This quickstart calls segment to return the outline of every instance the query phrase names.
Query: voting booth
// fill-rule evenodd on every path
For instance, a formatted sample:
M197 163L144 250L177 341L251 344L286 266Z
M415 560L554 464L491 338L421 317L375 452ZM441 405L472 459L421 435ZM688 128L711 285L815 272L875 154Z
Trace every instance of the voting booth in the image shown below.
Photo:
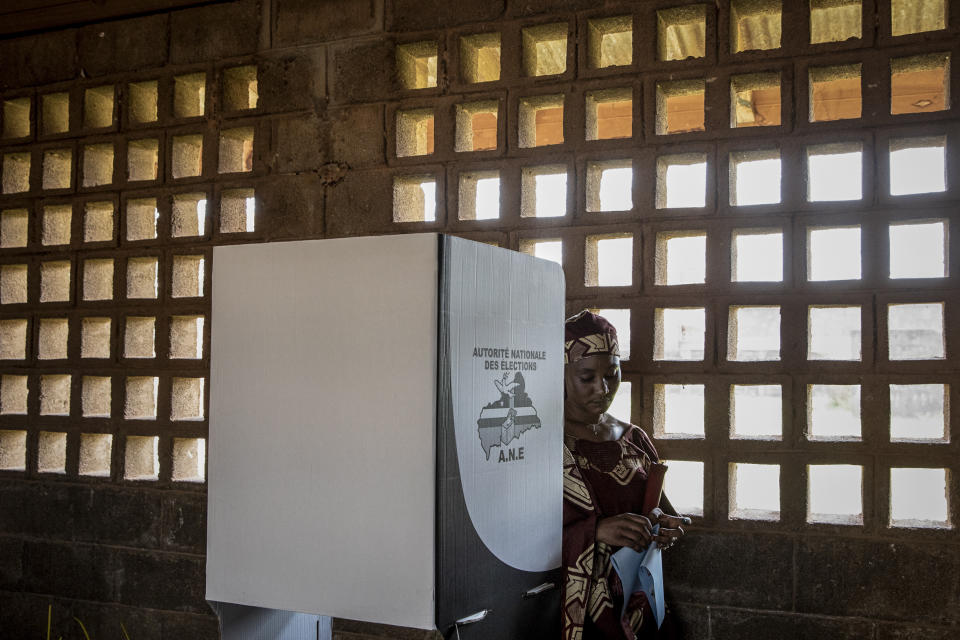
M564 281L559 265L516 252L448 236L419 234L215 247L213 261L206 596L220 616L224 637L319 638L329 616L422 629L438 629L447 637L498 639L559 638L560 557L562 528L562 400Z

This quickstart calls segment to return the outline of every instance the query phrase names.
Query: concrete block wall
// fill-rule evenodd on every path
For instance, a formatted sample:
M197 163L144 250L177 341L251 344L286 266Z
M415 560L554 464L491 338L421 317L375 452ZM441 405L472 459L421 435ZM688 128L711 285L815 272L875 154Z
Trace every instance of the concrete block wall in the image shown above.
M688 639L830 637L878 640L960 637L960 475L956 410L950 413L946 443L893 443L888 436L888 384L950 384L950 401L959 398L956 268L941 278L898 281L886 278L889 222L940 219L956 227L960 184L958 99L950 96L945 110L903 115L890 114L890 59L925 53L950 53L949 85L960 94L960 2L948 1L944 29L893 36L890 0L862 0L862 37L837 43L809 44L809 2L782 2L782 45L772 50L731 53L729 0L705 4L705 56L662 62L657 56L657 12L688 1L486 0L466 3L425 0L235 0L151 13L10 36L0 40L0 102L29 100L29 133L0 139L0 156L30 155L28 188L0 195L0 212L26 210L28 229L0 247L0 266L27 265L26 282L10 277L11 303L0 302L0 320L27 320L26 333L0 334L0 349L19 344L0 365L11 392L0 405L0 635L13 638L41 635L51 606L53 633L78 638L77 616L94 638L118 636L121 622L133 638L217 638L216 622L204 602L205 487L181 469L195 461L181 445L206 438L205 391L195 420L177 420L172 408L190 405L179 381L208 376L209 330L200 332L201 358L170 358L172 319L209 317L210 251L217 244L428 231L450 232L516 250L535 239L562 239L570 311L587 307L631 310L631 357L622 368L632 386L632 421L656 431L657 384L705 384L704 434L690 439L656 435L663 458L704 462L702 513L687 539L667 557L670 600ZM889 527L890 468L899 466L946 469L951 528ZM887 358L886 303L943 302L947 356L937 360L898 363ZM854 203L807 202L805 147L839 140L863 145L863 197ZM863 523L856 525L807 523L807 464L857 464L863 469ZM889 190L888 140L925 135L946 139L946 189L939 193L894 197ZM806 438L806 385L816 382L862 384L862 438L827 443ZM806 359L808 305L859 303L863 320L863 357L857 362L817 362ZM863 277L853 281L810 283L806 278L807 226L861 226ZM779 441L729 438L729 383L783 384L783 429ZM733 304L781 306L780 360L734 363L727 356L727 308ZM809 68L860 63L863 115L850 121L808 122ZM731 230L776 227L784 232L784 279L776 283L735 283L729 278ZM730 206L729 158L732 151L779 149L782 165L781 202L750 207ZM729 465L735 461L780 465L779 519L731 519ZM782 109L780 126L730 128L730 75L779 71ZM690 152L707 157L706 206L665 210L656 206L656 161L661 156ZM703 360L675 362L654 359L657 308L703 307L706 317ZM665 287L657 281L657 233L706 232L706 283ZM667 135L657 133L657 84L699 78L705 85L703 130ZM548 164L567 166L567 214L554 219L520 216L524 169ZM586 93L622 87L632 91L632 135L626 139L587 140ZM587 212L588 165L607 159L633 163L632 208L624 211ZM520 101L534 95L563 95L563 144L521 149L518 136ZM566 70L556 76L528 77L522 69L523 28L560 23L567 25ZM590 21L628 15L633 25L632 64L595 70L589 60ZM455 152L456 105L481 100L499 103L496 150ZM470 85L460 72L460 37L493 32L501 34L500 80ZM394 180L409 175L433 175L437 185L435 222L395 222ZM630 285L597 287L588 237L631 236ZM500 210L495 220L459 219L460 174L499 170ZM407 90L396 73L396 46L424 41L437 43L437 87ZM434 153L397 158L396 113L408 109L434 110ZM258 100L250 109L228 109L224 84L230 68L256 66ZM198 74L205 79L204 114L186 117L175 112L176 78ZM174 235L174 196L203 194L203 233ZM155 418L127 419L129 378L156 378ZM108 127L84 127L85 90L112 86L115 108ZM156 178L127 180L130 141L157 140ZM128 318L154 318L154 357L131 358L126 353ZM136 298L127 296L130 260L157 259L156 297ZM101 184L84 187L86 147L94 144L113 145L113 173ZM338 638L426 638L423 633L336 620L333 631ZM222 172L221 133L240 128L253 130L252 154L228 159L243 171ZM84 376L110 377L109 416L84 417ZM110 318L109 357L84 357L82 336L86 318ZM84 474L84 434L110 434L107 476ZM113 260L112 293L106 300L86 299L84 280L95 259ZM43 96L68 93L69 126L65 132L44 133ZM84 216L88 203L112 203L112 226L105 238L86 242ZM138 123L132 115L132 84L157 82L157 118ZM70 150L69 182L57 190L43 187L44 153ZM155 238L131 234L130 200L156 198ZM55 205L72 206L67 242L44 243L44 210ZM69 263L69 283L61 300L42 301L44 263ZM41 400L51 375L70 375L69 409L54 416ZM179 177L181 136L198 136L204 141L200 175ZM65 357L40 357L54 341L39 328L49 318L69 321ZM236 205L222 205L223 193L253 189L254 224L236 226ZM206 285L189 298L177 294L196 281L177 256L202 256ZM156 448L137 458L131 437L156 437ZM28 393L25 414L13 400L25 375ZM48 433L67 434L62 452L45 445ZM960 256L956 234L948 234L948 253Z

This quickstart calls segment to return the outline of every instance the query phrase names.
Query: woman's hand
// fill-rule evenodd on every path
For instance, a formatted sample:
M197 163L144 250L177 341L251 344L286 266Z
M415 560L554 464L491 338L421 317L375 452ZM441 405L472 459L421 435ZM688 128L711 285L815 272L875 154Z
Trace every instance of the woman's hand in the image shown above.
M596 536L598 541L617 547L630 547L640 551L649 545L654 538L652 531L653 526L649 518L638 514L630 513L625 513L616 516L600 519L598 523Z
M683 536L685 533L681 525L687 525L691 524L690 518L682 516L674 516L666 514L658 507L652 510L648 517L649 521L659 525L659 529L657 535L653 537L661 549L666 549L673 545L679 537Z

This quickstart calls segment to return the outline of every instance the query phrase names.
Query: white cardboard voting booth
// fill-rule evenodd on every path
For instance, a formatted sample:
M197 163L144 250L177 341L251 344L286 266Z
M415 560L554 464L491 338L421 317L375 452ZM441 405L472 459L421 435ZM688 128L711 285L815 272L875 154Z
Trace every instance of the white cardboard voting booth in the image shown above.
M222 615L232 607L338 617L446 632L461 619L460 637L509 638L555 637L559 629L558 589L562 522L562 391L564 284L559 265L495 247L435 234L410 235L216 247L213 256L208 515L207 598Z

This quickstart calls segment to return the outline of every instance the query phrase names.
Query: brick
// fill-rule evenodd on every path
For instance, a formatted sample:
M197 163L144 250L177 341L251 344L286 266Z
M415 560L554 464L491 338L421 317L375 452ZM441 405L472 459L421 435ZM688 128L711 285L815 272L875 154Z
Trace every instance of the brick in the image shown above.
M156 492L137 489L92 488L78 487L73 490L71 502L76 506L74 535L77 540L109 544L150 548L158 548L160 543L161 499Z
M77 29L70 29L0 41L0 59L3 63L0 67L0 89L46 84L75 78L78 74L77 53Z
M24 543L24 553L23 590L32 592L95 601L111 601L113 597L115 576L110 552L106 548L87 545L30 541Z
M198 613L205 613L210 610L204 598L205 588L205 559L201 556L189 556L178 554L121 550L112 550L112 561L116 578L114 601L127 605L165 610Z
M0 538L0 590L5 590L12 591L18 589L23 575L23 542L15 538L5 538Z
M485 2L451 2L444 0L393 0L390 4L388 23L388 30L397 32L439 29L446 28L468 23L496 20L502 16L505 8L505 0L493 0Z
M277 132L275 148L275 170L285 173L314 170L328 160L327 141L326 131L317 117L311 115L285 119L277 121Z
M211 60L254 53L259 43L260 13L259 4L252 0L241 1L194 8L175 12L170 15L170 62L176 64Z
M325 107L325 49L315 48L292 54L258 59L259 73L258 85L260 100L259 108L265 112L286 112L304 110L322 111Z
M163 497L163 522L162 535L163 543L166 549L202 554L206 551L206 495L199 493L174 493Z
M158 15L112 22L89 26L82 29L79 35L79 53L80 65L88 75L95 76L113 73L138 70L161 66L166 62L168 50L168 13Z
M707 533L691 532L664 556L665 587L668 601L776 609L790 609L791 597L793 543L789 538L777 535L717 532Z
M873 625L860 620L850 620L804 616L793 614L771 613L713 608L710 616L711 640L730 640L746 638L775 638L779 640L805 640L809 638L831 638L837 640L873 640Z
M382 106L377 105L368 105L364 106L354 106L328 111L329 121L330 153L334 161L343 162L354 168L358 168L373 165L383 165L385 161L384 115Z
M584 10L592 8L596 6L596 2L592 0L519 0L510 4L510 14L514 16L530 16L545 13L555 13Z
M159 547L160 515L160 500L155 493L136 489L105 487L94 488L61 484L33 485L10 482L0 486L0 503L5 507L0 532L65 541L84 541L154 548Z
M710 615L711 609L707 607L689 604L675 604L668 599L666 607L669 613L663 625L670 625L670 629L664 627L662 632L665 637L671 637L682 638L686 640L707 640L710 636Z
M323 189L319 177L315 174L279 177L264 184L257 191L258 208L256 222L258 228L263 229L268 239L272 240L289 239L303 239L317 236L323 230Z
M806 539L798 545L797 568L797 611L823 614L871 617L888 620L908 620L931 624L960 624L960 552L953 546L913 542L909 544L832 539Z
M395 51L394 42L380 40L356 45L342 45L331 49L330 83L332 87L332 99L337 102L369 102L389 99L401 89L395 69Z
M349 171L342 182L327 188L326 210L326 236L365 235L395 231L392 227L392 178L388 172L363 171Z
M934 628L917 625L897 624L879 624L877 627L876 640L956 640L960 635L960 627L948 628Z
M275 34L275 42L280 45L299 44L337 39L366 34L378 30L382 8L379 0L278 0L276 5Z

